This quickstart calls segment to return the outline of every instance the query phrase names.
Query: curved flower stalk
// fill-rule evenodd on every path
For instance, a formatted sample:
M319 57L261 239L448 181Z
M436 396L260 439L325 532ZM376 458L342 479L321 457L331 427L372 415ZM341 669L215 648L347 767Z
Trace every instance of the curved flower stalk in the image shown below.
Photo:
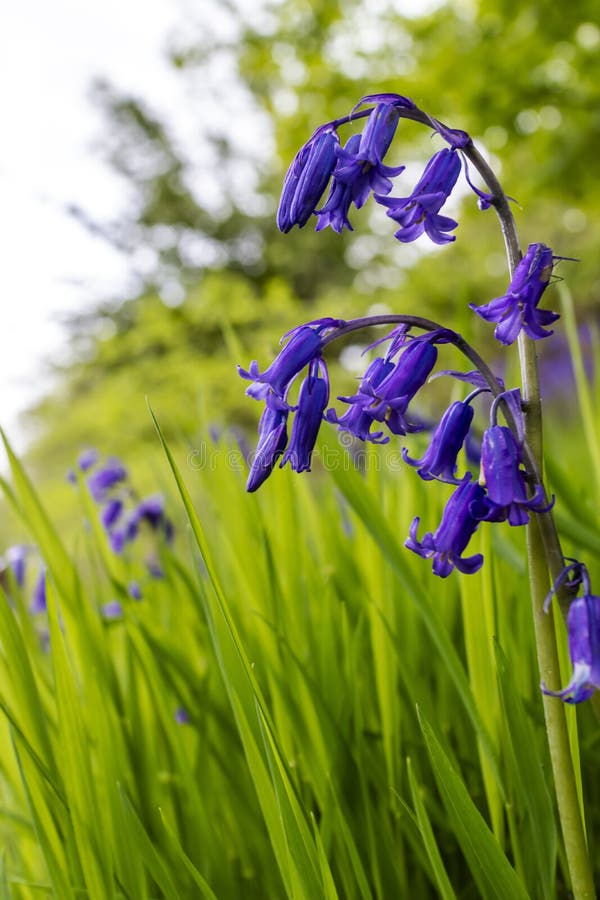
M544 243L531 243L523 259L508 196L466 132L449 127L400 94L384 93L363 96L349 114L320 126L297 154L287 174L277 216L281 231L304 226L315 216L317 231L329 226L338 233L351 228L350 207L361 208L372 196L398 227L394 236L403 243L426 236L436 244L451 244L458 223L441 213L462 172L482 211L493 207L498 215L508 257L510 282L504 295L470 308L481 318L495 325L495 337L504 347L518 342L522 381L521 389L507 390L476 351L451 330L413 315L370 317L345 323L330 319L298 327L273 364L261 373L256 362L240 374L252 382L246 393L267 404L259 428L259 450L264 451L265 465L259 470L252 464L247 489L254 490L266 480L280 455L288 461L286 420L293 414L292 446L302 448L302 463L293 468L307 471L321 421L333 424L360 440L381 443L422 429L407 411L432 374L441 344L451 342L475 365L476 373L443 372L494 394L493 417L478 451L473 445L471 396L449 407L435 430L429 448L421 459L413 459L405 447L402 456L427 482L443 481L457 485L447 504L437 530L418 539L419 518L414 520L405 546L432 562L434 574L447 578L455 568L466 574L477 571L484 562L481 555L464 556L471 537L484 521L488 526L503 521L527 531L530 584L540 670L547 674L548 686L544 685L544 709L558 803L573 891L576 900L595 896L564 715L553 698L575 703L588 699L600 684L600 600L584 585L584 596L573 601L573 583L563 576L565 562L542 478L542 419L535 342L550 337L558 314L539 306L559 257ZM326 373L323 351L333 341L355 329L388 323L407 326L388 335L388 353L370 361L354 396L337 398L349 406L342 414L326 408L325 388L308 390L316 371ZM435 153L415 186L393 197L392 190L405 169L383 161L401 129L401 120L412 120L432 129L449 146ZM558 660L555 632L550 617L540 616L550 579L568 618L573 677L566 687L558 691ZM457 457L464 445L469 446L469 458L480 457L479 483L469 469L457 481ZM308 371L297 407L289 405L288 393L294 380L305 367ZM367 119L362 134L351 136L343 146L338 131L360 119ZM475 186L467 165L473 165L485 187ZM409 327L426 331L420 338L408 333ZM496 411L501 410L506 424L498 424ZM584 567L578 564L582 583Z

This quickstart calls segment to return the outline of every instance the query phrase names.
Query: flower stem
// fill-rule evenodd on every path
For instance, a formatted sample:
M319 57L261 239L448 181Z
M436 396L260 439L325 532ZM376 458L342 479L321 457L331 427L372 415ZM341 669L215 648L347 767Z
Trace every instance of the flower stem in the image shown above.
M543 704L559 814L574 900L589 900L596 896L588 853L582 813L577 792L574 764L570 748L564 704L544 694ZM551 512L537 516L533 515L527 528L527 542L529 574L538 662L541 678L550 689L559 689L560 675L555 629L552 612L544 613L544 603L549 587L549 573L554 582L564 565L562 552ZM518 343L521 368L526 438L537 471L542 472L543 442L541 399L535 343L521 332ZM494 174L475 148L470 146L464 150L492 191L505 242L511 276L521 257L519 242L513 217L507 199ZM568 590L561 598L564 607L568 599Z

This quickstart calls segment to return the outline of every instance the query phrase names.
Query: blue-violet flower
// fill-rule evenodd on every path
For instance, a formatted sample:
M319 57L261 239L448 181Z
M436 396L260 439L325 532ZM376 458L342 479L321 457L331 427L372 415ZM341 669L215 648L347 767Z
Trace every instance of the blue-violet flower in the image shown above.
M550 280L555 258L550 248L541 243L529 244L527 252L516 268L513 277L506 294L480 307L470 304L470 308L487 321L497 323L494 333L495 338L505 345L510 345L515 341L522 329L531 339L535 340L550 336L553 332L544 328L560 318L557 313L536 308Z
M485 512L483 487L471 481L471 473L466 473L461 483L448 500L439 526L435 533L427 532L419 542L417 535L420 520L417 516L411 525L409 537L405 542L405 546L423 558L433 558L433 573L445 579L455 568L465 574L472 574L479 570L483 563L483 555L479 553L467 558L461 555L466 548L472 536L479 526L480 514Z
M431 480L435 478L452 483L460 483L456 477L457 457L469 432L474 413L469 397L466 401L456 401L447 409L433 435L429 448L420 460L415 460L408 456L408 451L403 447L402 454L404 461L413 466L418 467L417 472L423 480Z
M394 236L402 242L410 242L415 240L425 232L434 243L443 244L454 241L455 237L446 233L457 227L457 222L438 213L448 198L457 181L461 168L460 159L456 151L445 148L434 155L428 163L422 175L410 196L402 198L389 198L380 194L375 195L376 202L388 207L387 215L401 226Z

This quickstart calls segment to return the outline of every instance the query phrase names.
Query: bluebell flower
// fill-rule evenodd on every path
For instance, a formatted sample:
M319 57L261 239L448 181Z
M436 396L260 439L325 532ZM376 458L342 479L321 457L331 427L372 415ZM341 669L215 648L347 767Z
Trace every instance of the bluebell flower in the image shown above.
M4 562L10 569L16 583L19 588L23 588L25 582L27 557L29 553L29 548L23 544L19 544L8 547L4 554Z
M99 456L99 454L97 450L93 448L88 448L80 454L77 461L78 467L81 472L85 472L92 468L97 463Z
M576 599L571 602L567 619L569 654L573 668L572 677L566 687L558 691L552 691L542 684L542 689L545 694L559 698L568 703L575 704L589 699L596 689L600 689L600 597L590 594L588 585L585 595Z
M272 394L266 398L266 405L259 423L259 439L246 484L246 491L251 492L256 491L268 477L271 473L277 461L283 453L287 444L287 422L289 411L287 407L276 399Z
M529 244L527 252L516 268L512 279L506 294L480 307L470 303L470 308L487 321L497 323L494 333L495 338L505 345L510 345L516 340L521 330L534 341L551 335L553 331L545 329L560 317L557 313L537 308L541 298L549 283L555 258L550 248L541 243Z
M329 399L329 384L326 367L323 360L317 360L312 363L307 376L300 387L298 402L295 413L289 445L280 463L281 468L289 461L293 470L297 472L310 471L311 465L311 458L323 417L324 411ZM321 370L324 377L319 376Z
M286 175L277 214L277 227L284 233L288 233L295 224L301 227L306 224L316 208L324 192L337 161L336 149L339 145L339 136L330 124L317 130L296 155Z
M37 578L32 597L29 609L32 614L40 614L46 612L47 608L46 581L46 571L45 567L42 567Z
M340 395L337 399L350 404L350 408L340 418L332 407L328 410L325 417L331 423L338 425L338 430L346 432L363 441L368 441L374 443L387 443L390 439L381 431L372 433L371 429L374 420L367 410L372 402L373 394L378 385L394 368L394 362L377 356L369 365L361 381L356 395L345 397Z
M123 501L118 498L112 498L108 500L101 513L101 521L104 528L109 533L121 516L123 509Z
M431 158L411 195L403 198L390 198L376 193L375 200L388 208L387 215L401 226L394 236L402 242L413 242L425 232L434 243L442 244L456 240L447 233L456 228L458 223L452 219L439 215L440 210L448 198L457 181L461 168L460 159L456 151L445 148L437 153Z
M336 153L338 160L334 173L335 180L350 187L352 201L358 209L363 206L371 193L388 194L393 185L391 179L405 171L405 166L389 167L382 162L393 139L399 119L398 107L392 102L385 100L377 103L369 116L363 133L350 139L345 148L337 148Z
M159 560L153 555L151 555L146 558L145 563L147 571L151 578L156 579L163 579L165 575L164 569Z
M118 600L113 600L102 605L101 610L102 615L107 621L119 619L123 616L123 609L121 604Z
M522 469L522 451L509 427L494 425L484 432L481 451L481 470L480 483L486 486L488 511L484 518L491 521L499 521L507 519L510 525L517 526L527 524L529 517L528 510L543 512L548 510L553 505L546 502L543 486L537 485L533 497L528 497L524 471Z
M180 725L186 724L190 722L190 718L187 711L183 706L179 706L175 712L174 717L176 723Z
M157 494L145 498L136 505L129 515L125 527L125 539L131 541L135 539L138 533L140 525L145 522L154 532L162 531L166 538L167 542L171 542L174 532L172 524L165 514L165 505L163 495Z
M408 456L408 451L403 447L402 454L404 461L413 466L418 467L417 472L423 480L431 480L435 478L452 483L460 483L456 478L457 457L469 432L474 413L473 408L470 404L471 396L465 401L456 401L447 409L433 435L429 448L421 459L415 460Z
M111 490L117 485L127 479L127 471L121 462L117 459L109 459L102 467L94 472L88 477L87 482L88 486L93 497L96 502L104 502Z
M470 557L463 557L462 554L479 525L481 512L485 512L484 499L485 492L481 486L471 481L471 473L466 473L463 479L446 504L440 525L435 533L427 532L419 542L417 535L420 520L417 516L411 525L409 538L405 541L405 546L423 558L433 558L433 573L445 578L456 568L464 574L472 574L479 570L483 563L483 555L478 553Z
M335 169L329 194L325 203L321 208L316 210L318 221L315 229L319 231L329 226L337 233L341 233L344 227L351 231L353 229L348 217L349 210L353 200L354 184L352 180L338 178ZM345 160L349 156L353 156L357 153L362 137L358 134L351 136L344 148Z
M127 590L130 597L139 602L142 598L142 591L140 586L137 581L133 580L129 582Z
M334 327L343 324L340 320L325 318L310 324L301 325L289 332L289 339L274 361L262 374L259 370L257 361L253 361L247 371L238 366L238 372L242 378L254 382L246 389L246 394L260 400L265 399L271 391L282 400L290 384L299 372L313 360L321 356L323 333Z
M408 422L406 416L409 404L417 392L426 382L437 360L438 351L433 341L425 337L413 339L402 352L391 370L376 386L371 385L367 386L366 397L370 397L370 402L364 407L370 416L377 421L384 422L392 433L402 435L422 430L422 426Z

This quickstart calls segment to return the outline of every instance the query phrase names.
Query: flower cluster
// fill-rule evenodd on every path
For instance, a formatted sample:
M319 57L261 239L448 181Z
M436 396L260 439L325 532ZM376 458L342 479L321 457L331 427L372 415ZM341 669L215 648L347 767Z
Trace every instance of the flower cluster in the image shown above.
M391 435L404 436L423 430L423 425L408 414L411 403L429 379L438 359L438 345L456 342L460 337L448 329L438 328L414 337L404 323L369 348L388 342L387 352L370 361L354 395L337 397L349 407L341 414L329 404L329 381L322 348L350 330L370 323L367 319L344 322L328 318L299 326L287 335L288 341L270 366L261 373L255 360L247 371L239 368L240 375L251 382L246 394L266 403L259 425L259 439L248 477L247 490L253 493L269 477L279 459L281 467L289 461L296 472L310 471L311 457L322 421L330 424L364 442L385 443ZM433 560L433 573L446 578L455 568L464 573L477 572L484 560L480 554L467 558L462 555L481 521L509 523L512 527L527 524L530 511L543 512L551 508L540 483L529 489L523 462L523 429L518 390L500 393L492 405L489 426L484 432L479 453L480 465L478 482L469 470L457 479L457 459L467 440L472 439L473 400L488 388L479 373L462 374L444 371L476 386L465 400L452 403L434 430L429 447L419 460L411 457L407 448L401 450L406 463L415 468L423 480L450 483L456 488L449 499L438 529L418 539L419 517L414 520L405 546L422 557ZM514 429L498 424L497 417L501 402L509 409ZM291 387L302 371L307 370L295 405L290 402ZM290 415L294 416L289 446L287 425Z
M420 516L413 519L405 547L431 562L434 574L445 579L455 569L467 575L478 571L484 562L481 554L464 555L481 522L526 526L532 513L545 514L552 508L527 445L519 389L509 390L456 332L418 317L389 315L344 322L329 318L302 324L284 336L285 345L271 365L261 373L256 361L239 375L251 382L246 394L265 403L259 426L258 444L250 469L246 490L255 491L268 478L278 461L298 472L308 471L322 421L364 442L383 443L424 430L424 424L414 412L413 401L432 376L441 344L453 343L477 366L475 371L464 373L448 370L437 373L451 376L474 387L464 400L454 400L433 429L429 446L418 459L410 455L409 447L402 447L403 460L426 482L437 481L454 486L437 529L419 536ZM359 210L372 196L397 226L395 237L404 244L426 235L439 246L453 241L458 222L441 213L462 172L482 211L495 205L505 224L509 217L507 198L466 132L450 128L421 110L409 98L391 93L364 96L348 115L321 125L297 153L286 175L277 215L277 225L283 233L305 225L315 215L317 232L329 226L338 233L353 229L349 218L352 206ZM495 338L505 346L521 337L537 340L550 336L558 314L539 306L559 257L544 243L532 243L514 270L506 293L486 303L469 307L481 318L495 325ZM591 595L585 567L579 564L565 569L582 582L585 595L572 603L568 623L574 674L568 686L554 695L573 703L586 698L600 685L600 598ZM342 411L329 406L330 385L323 350L333 340L359 328L394 323L397 327L368 350L387 342L387 351L371 358L354 394L337 398L347 407ZM393 197L394 182L405 171L405 165L389 166L384 160L396 136L400 119L410 119L430 127L449 145L433 154L412 190ZM475 399L485 391L494 395L489 424L478 442L472 429ZM342 142L338 132L343 126L365 119L364 129ZM474 163L490 192L474 185L466 161ZM305 372L294 404L294 381ZM464 468L459 475L459 458L464 449ZM506 423L497 421L501 409ZM288 443L288 420L293 419ZM412 334L415 326L425 333Z
M424 233L435 243L443 244L455 240L448 233L458 226L456 221L438 214L454 188L461 170L459 150L471 140L467 134L448 129L431 119L431 124L451 146L436 153L429 162L413 191L406 197L389 197L394 179L405 171L405 165L389 166L383 162L395 136L399 120L403 113L421 114L411 99L395 94L376 94L363 97L349 115L322 125L298 152L287 172L277 215L277 225L282 232L289 232L293 226L303 227L314 214L317 218L316 231L329 227L340 234L344 228L352 230L349 215L352 205L359 210L373 194L376 202L388 208L387 213L400 227L394 235L402 242L414 241ZM352 135L342 147L337 128L366 116L366 123L362 133ZM319 208L320 202L329 183L330 189L325 203ZM373 103L372 109L364 110L364 105Z
M0 583L8 597L12 597L14 588L29 595L29 612L34 615L46 612L46 569L39 557L39 553L35 547L23 544L17 544L7 548L0 560ZM34 574L31 582L29 574L31 560L34 564Z
M77 466L93 500L99 508L99 519L113 552L119 556L138 539L144 529L155 539L160 539L168 545L172 543L174 535L173 524L166 514L164 498L158 494L139 499L130 485L127 469L118 458L109 458L101 462L96 450L88 450L80 455ZM149 578L160 578L164 575L154 547L145 558L145 568ZM131 598L140 599L142 595L138 581L130 581L127 591ZM69 476L70 482L77 483L77 476L72 471ZM107 618L112 617L111 607L107 611Z

